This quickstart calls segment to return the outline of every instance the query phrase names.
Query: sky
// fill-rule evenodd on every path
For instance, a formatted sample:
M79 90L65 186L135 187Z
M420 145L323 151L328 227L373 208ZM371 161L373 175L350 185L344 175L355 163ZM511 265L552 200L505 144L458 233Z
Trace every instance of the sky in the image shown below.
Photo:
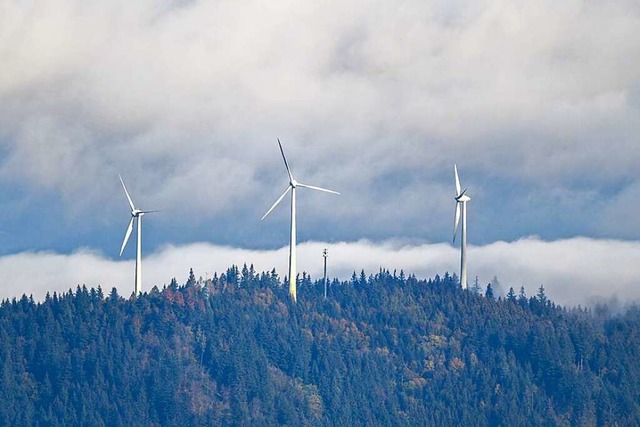
M276 141L279 137L297 180L342 192L339 196L302 189L298 194L298 238L301 248L298 267L318 277L322 265L321 248L328 247L334 275L347 279L352 271L403 268L424 278L459 270L459 254L452 244L454 201L453 163L457 163L463 187L468 189L469 276L485 284L497 277L503 286L526 287L531 295L541 285L562 304L584 304L601 297L632 301L640 298L640 141L640 5L635 1L423 1L251 1L23 1L0 1L0 283L0 298L72 288L79 283L127 290L132 287L135 249L131 241L121 259L118 254L130 215L117 175L122 174L137 207L163 210L144 217L144 288L186 278L190 266L201 276L225 270L231 261L286 271L289 212L285 202L261 222L260 218L284 190L288 180Z

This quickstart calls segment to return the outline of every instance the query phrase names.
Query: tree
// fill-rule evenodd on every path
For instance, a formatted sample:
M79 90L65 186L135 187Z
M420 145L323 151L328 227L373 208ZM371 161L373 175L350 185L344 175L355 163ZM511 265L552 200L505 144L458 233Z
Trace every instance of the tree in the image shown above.
M361 270L360 276L359 279L359 284L362 286L366 286L367 282L367 277L364 270ZM401 278L403 274L401 270Z
M357 286L358 284L358 276L357 276L355 271L353 271L353 273L351 277L351 285L353 286Z
M251 279L250 275L249 270L246 263L244 263L241 271L240 284L241 287L247 287L249 284Z
M187 279L186 285L187 287L194 286L196 283L196 278L192 268L190 268L188 280Z
M494 294L493 289L491 284L490 282L487 286L485 294L485 298L493 300L494 298Z
M519 305L523 307L523 308L528 306L528 299L525 291L525 287L523 286L521 286L518 298L518 301Z
M479 276L475 276L475 280L473 285L470 289L471 292L475 294L481 294L482 289L481 288L479 284L478 277Z
M545 293L544 287L545 286L541 285L538 290L536 297L540 302L541 304L545 305L547 301L547 297Z
M493 279L491 281L492 286L494 293L496 297L500 296L505 294L504 293L502 287L499 280L498 280L497 276L494 275Z

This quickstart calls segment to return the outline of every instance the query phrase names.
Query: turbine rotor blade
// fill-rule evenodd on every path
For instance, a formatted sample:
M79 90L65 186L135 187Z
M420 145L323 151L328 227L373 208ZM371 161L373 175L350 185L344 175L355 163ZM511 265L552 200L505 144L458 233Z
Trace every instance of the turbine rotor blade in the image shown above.
M161 212L163 210L157 209L159 210L150 210L140 211L140 213L144 213L144 214L157 212Z
M456 202L456 208L454 218L454 224L453 241L451 242L455 243L455 240L459 224L460 216L460 202Z
M132 232L133 226L134 217L132 217L129 223L123 242L121 248L120 252L120 256L121 256L126 245L129 239Z
M279 139L280 138L277 139L279 146L285 165L290 181L291 182L295 181L294 180L284 153L283 148Z
M263 216L261 219L262 220L279 204L292 187L289 185L285 191L276 201L270 208Z
M131 198L129 194L121 176L119 175L120 180L130 206L132 211L136 209L135 208Z
M454 173L455 179L456 193L456 197L459 197L461 194L461 187L456 164L454 164Z
M319 187L305 184L299 183L297 183L297 186L311 189L339 195L340 193L335 191Z

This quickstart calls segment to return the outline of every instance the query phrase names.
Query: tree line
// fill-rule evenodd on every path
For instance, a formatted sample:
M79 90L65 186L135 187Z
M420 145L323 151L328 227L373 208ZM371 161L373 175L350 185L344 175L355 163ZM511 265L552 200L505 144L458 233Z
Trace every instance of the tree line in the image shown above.
M247 266L234 266L208 280L196 279L192 271L183 285L174 280L137 298L122 298L114 287L106 296L101 288L80 287L36 302L29 296L0 303L0 425L165 425L353 425L640 425L640 375L637 358L640 353L640 311L636 306L613 316L603 306L591 309L560 307L547 298L542 287L531 298L522 290L496 298L490 287L481 294L462 290L455 274L425 279L381 269L376 274L354 273L349 281L330 280L329 298L323 299L324 285L304 274L300 279L298 304L292 304L276 270L258 273Z

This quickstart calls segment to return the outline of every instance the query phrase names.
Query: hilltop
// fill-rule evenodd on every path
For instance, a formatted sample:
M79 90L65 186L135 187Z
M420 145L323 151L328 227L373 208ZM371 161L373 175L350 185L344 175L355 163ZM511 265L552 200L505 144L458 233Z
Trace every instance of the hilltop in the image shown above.
M241 270L234 267L208 281L198 283L192 273L185 284L156 288L138 298L121 298L115 289L105 296L102 289L79 287L66 293L49 295L39 304L27 296L2 303L0 310L0 362L3 366L0 393L0 423L4 425L367 425L640 425L640 372L637 359L640 349L640 310L633 308L612 317L602 308L590 310L557 306L540 291L534 297L512 293L502 300L462 290L455 276L446 275L426 280L382 270L375 275L355 274L349 282L331 281L329 298L324 301L322 283L302 277L297 305L290 302L287 291L275 271L258 274L246 266Z

